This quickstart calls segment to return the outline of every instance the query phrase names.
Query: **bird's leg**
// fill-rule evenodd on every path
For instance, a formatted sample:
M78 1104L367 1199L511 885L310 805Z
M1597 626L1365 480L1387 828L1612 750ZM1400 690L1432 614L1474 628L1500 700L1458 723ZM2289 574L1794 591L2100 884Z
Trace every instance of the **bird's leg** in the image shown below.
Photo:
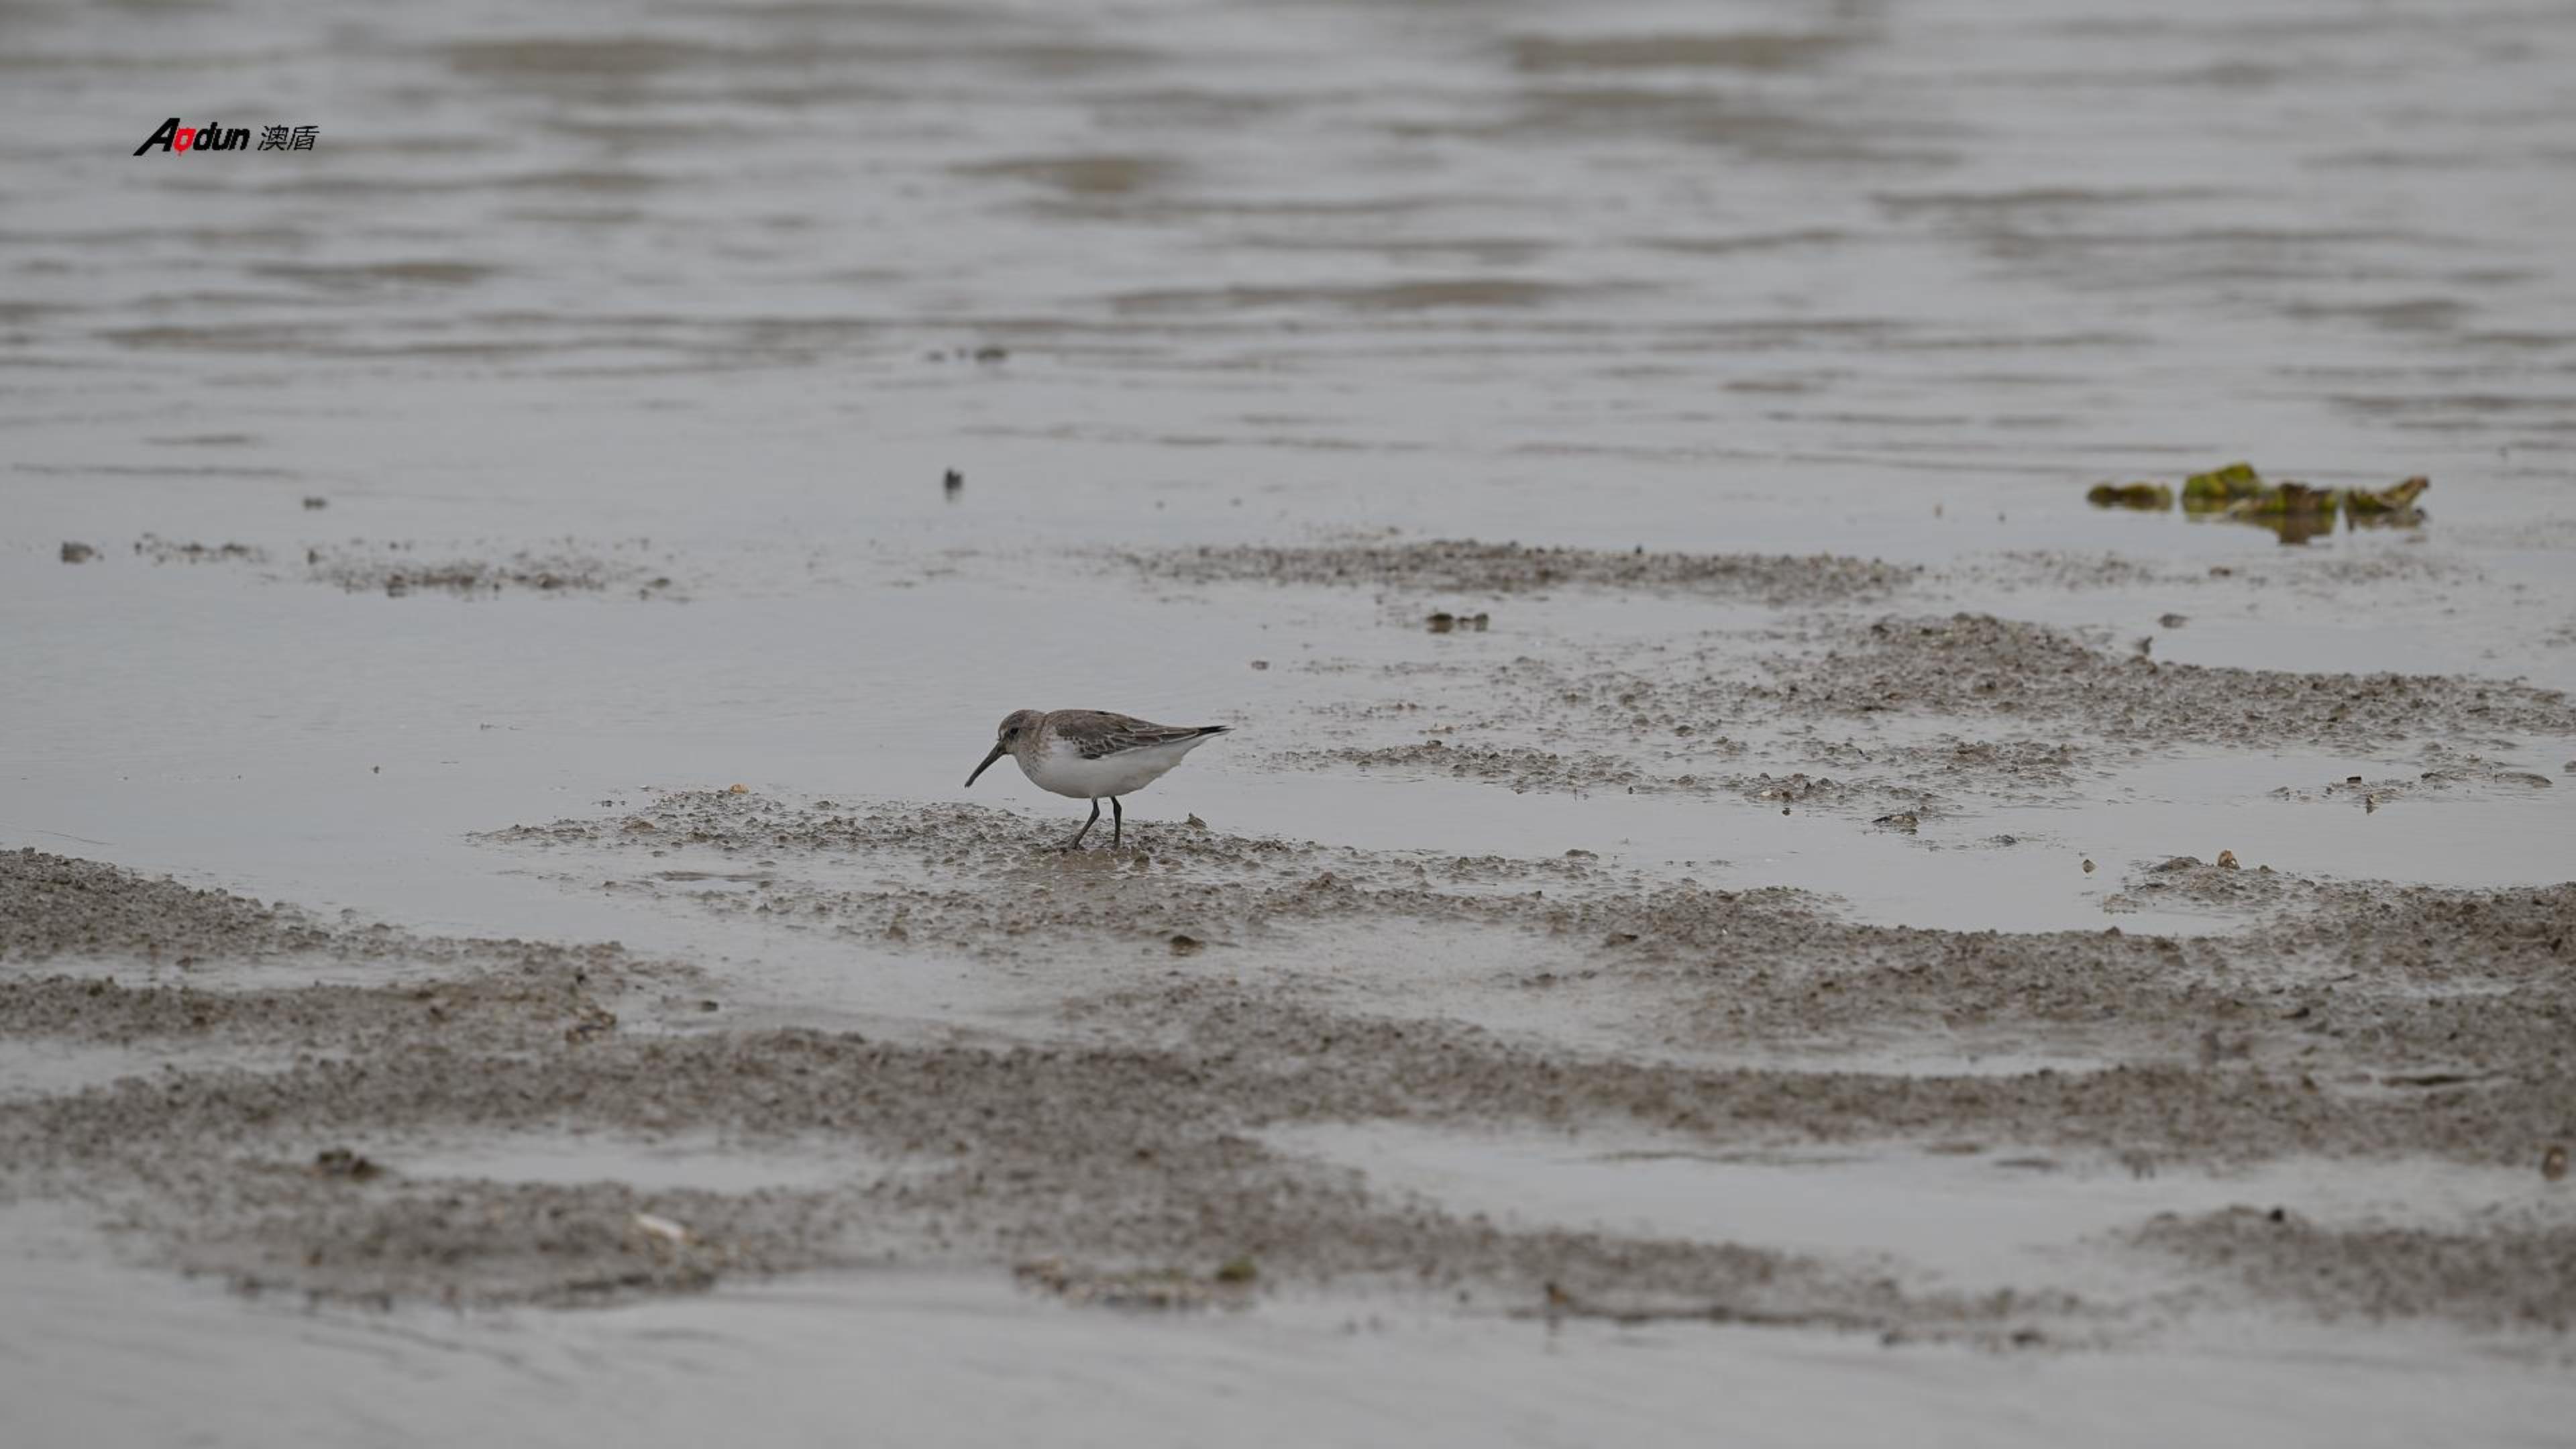
M1111 800L1113 816L1113 850L1118 849L1123 823L1123 806L1118 798L1113 796Z
M1073 850L1080 846L1089 829L1096 823L1099 813L1098 799L1091 801L1091 812L1085 824L1072 840L1062 848L1068 851Z

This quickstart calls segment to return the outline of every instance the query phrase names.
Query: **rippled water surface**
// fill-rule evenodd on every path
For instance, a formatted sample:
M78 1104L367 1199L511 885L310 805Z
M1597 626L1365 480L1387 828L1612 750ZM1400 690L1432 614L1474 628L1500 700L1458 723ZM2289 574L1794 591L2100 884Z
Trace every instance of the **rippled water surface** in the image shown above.
M641 532L887 534L981 542L1186 536L1319 521L1920 554L2039 538L2134 544L2080 515L2069 481L2184 472L2243 454L2331 484L2432 474L2443 521L2517 527L2568 473L2576 111L2553 82L2576 58L2576 19L2560 6L1535 5L804 5L397 9L350 17L250 5L15 5L6 14L11 133L0 263L7 278L12 498L157 494L176 506L334 495L333 529L419 528L500 499L538 519ZM174 109L192 122L318 124L312 152L126 156ZM929 480L964 467L979 507L943 514Z

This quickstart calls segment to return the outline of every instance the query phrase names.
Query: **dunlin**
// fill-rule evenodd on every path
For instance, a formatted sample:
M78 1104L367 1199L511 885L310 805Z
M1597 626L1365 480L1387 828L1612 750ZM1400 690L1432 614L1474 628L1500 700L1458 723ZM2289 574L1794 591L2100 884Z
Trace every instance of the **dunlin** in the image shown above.
M1196 746L1230 726L1179 727L1156 724L1116 713L1087 710L1022 710L1009 714L998 727L995 746L964 782L969 786L1006 753L1016 759L1029 781L1050 792L1093 802L1089 818L1065 849L1077 848L1099 817L1099 800L1108 798L1113 811L1113 850L1119 843L1124 818L1119 796L1141 789L1173 768Z

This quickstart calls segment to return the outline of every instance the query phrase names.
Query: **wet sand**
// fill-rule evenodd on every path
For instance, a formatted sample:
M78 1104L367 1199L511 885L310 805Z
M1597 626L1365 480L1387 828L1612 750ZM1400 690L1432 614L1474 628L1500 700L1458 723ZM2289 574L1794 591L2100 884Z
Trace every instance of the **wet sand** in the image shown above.
M13 1041L168 1045L179 1055L155 1076L17 1098L0 1109L15 1193L104 1200L117 1227L177 1268L319 1297L490 1303L706 1286L720 1274L887 1262L1039 1270L1050 1284L1178 1273L1210 1297L1352 1278L1533 1313L1669 1314L1909 1333L2094 1336L2124 1308L2013 1281L1965 1298L1752 1247L1497 1228L1264 1149L1259 1135L1281 1125L1379 1122L1650 1135L1674 1151L1722 1153L1851 1140L1947 1155L2042 1149L2139 1173L2306 1156L2428 1158L2530 1171L2576 1104L2563 1033L2576 888L2490 894L2304 886L2295 910L2237 938L2019 936L1838 928L1802 899L1672 888L1641 897L1565 865L1391 860L1181 831L1122 860L1071 858L983 811L868 821L722 794L669 799L657 815L608 822L609 842L668 835L667 859L804 856L929 862L947 884L825 894L759 881L755 909L966 955L1107 961L1123 983L1065 1003L1081 1041L883 1042L855 1033L730 1028L701 974L604 949L408 938L28 851L6 858L10 958L4 1022ZM2332 1231L2333 1283L2273 1265L2326 1251L2306 1220L2273 1242L2236 1214L2143 1224L2137 1238L2305 1305L2564 1327L2565 1206L2539 1202L2475 1231ZM1612 996L1653 1029L1644 1054L1570 1050L1530 1034L1342 1008L1294 967L1296 922L1383 919L1497 926L1557 941L1567 973L1471 982L1471 993ZM403 1164L424 1140L563 1129L809 1154L847 1183L744 1193L411 1177ZM2100 1066L1958 1077L1837 1070L1837 1055L1939 1024L2007 1052L2080 1049ZM403 984L223 990L231 967L398 972ZM1653 1057L1759 1043L1803 1043L1816 1059L1768 1069L1713 1068ZM141 957L160 981L128 985L99 966ZM193 1069L186 1054L218 1047L261 1061ZM597 826L541 832L597 851Z

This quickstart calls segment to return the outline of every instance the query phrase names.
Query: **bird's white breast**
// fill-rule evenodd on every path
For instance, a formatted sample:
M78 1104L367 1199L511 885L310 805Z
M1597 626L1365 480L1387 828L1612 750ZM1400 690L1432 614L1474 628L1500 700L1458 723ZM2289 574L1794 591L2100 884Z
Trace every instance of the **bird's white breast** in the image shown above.
M1211 736L1198 736L1087 759L1066 743L1052 739L1033 759L1022 761L1025 775L1041 788L1067 797L1090 799L1124 795L1144 787L1179 763L1188 752Z

